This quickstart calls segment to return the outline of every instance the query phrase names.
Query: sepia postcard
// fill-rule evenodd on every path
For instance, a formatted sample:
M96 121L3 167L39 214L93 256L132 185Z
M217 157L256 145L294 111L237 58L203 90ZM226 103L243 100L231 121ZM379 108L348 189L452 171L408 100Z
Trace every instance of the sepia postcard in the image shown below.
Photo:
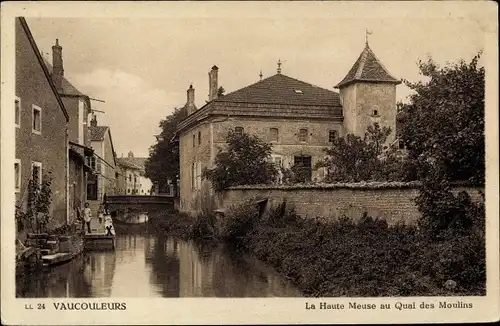
M253 324L339 324L490 322L500 320L498 148L498 5L490 1L359 2L355 1L23 2L2 2L1 13L1 299L1 320L4 325Z

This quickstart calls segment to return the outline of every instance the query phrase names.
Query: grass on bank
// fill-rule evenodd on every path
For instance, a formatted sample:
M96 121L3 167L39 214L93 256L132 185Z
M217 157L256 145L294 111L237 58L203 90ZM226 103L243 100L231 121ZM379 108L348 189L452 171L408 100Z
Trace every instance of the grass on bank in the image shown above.
M242 205L232 207L220 221L211 215L191 219L184 216L177 216L163 220L157 226L166 231L169 235L195 239L214 239L221 240L235 247L252 252L256 257L270 264L292 281L308 296L432 296L455 295L485 295L485 250L484 229L444 229L437 234L427 232L425 228L401 224L390 226L383 220L365 215L356 222L346 217L328 223L303 218L284 202L260 217L256 206L250 201ZM485 211L465 209L466 214L484 214ZM452 214L458 214L455 208Z

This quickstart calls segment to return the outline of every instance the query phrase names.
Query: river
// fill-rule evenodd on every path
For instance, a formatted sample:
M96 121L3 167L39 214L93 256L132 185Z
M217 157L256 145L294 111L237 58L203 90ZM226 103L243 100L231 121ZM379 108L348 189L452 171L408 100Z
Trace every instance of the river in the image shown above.
M70 262L33 275L27 276L16 281L16 297L52 297L57 298L70 297L295 297L302 296L299 290L269 266L249 255L235 251L221 245L200 244L190 241L185 241L148 231L145 226L137 225L130 227L117 227L117 235L115 241L115 251L84 253Z

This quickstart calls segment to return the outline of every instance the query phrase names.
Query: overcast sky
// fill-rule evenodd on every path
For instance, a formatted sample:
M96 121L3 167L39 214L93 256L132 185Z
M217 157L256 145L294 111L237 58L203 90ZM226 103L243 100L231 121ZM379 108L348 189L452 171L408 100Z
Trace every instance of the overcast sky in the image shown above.
M148 156L148 149L155 141L154 135L159 132L158 123L176 107L182 107L186 101L186 91L191 82L195 89L196 106L201 107L208 98L208 72L213 65L219 66L219 82L226 90L226 94L258 81L261 69L265 78L275 74L278 58L283 61L281 73L330 90L344 77L362 51L365 41L365 28L370 29L369 45L389 71L396 77L413 81L420 79L416 62L429 56L440 64L461 59L468 61L484 47L485 22L472 11L451 5L439 12L429 8L428 15L422 14L422 6L406 4L392 7L388 5L319 3L308 5L307 10L300 3L268 3L264 6L245 6L241 3L205 4L199 14L193 13L194 4L172 5L164 16L108 18L26 18L40 50L51 58L51 48L57 37L63 49L65 75L80 91L107 103L93 102L93 108L107 112L98 116L99 124L110 126L117 156L132 150L136 156ZM397 100L403 100L410 92L401 84L397 90Z

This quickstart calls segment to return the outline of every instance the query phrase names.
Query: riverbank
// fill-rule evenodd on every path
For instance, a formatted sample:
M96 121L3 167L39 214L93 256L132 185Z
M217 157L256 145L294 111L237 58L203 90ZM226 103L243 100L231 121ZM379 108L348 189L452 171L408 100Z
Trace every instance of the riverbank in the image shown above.
M277 270L289 279L307 296L339 296L362 297L387 296L442 296L485 295L485 251L484 234L470 233L459 234L439 240L431 239L415 227L404 225L388 226L385 221L364 215L357 223L347 217L327 224L313 219L303 219L284 203L271 209L269 213L260 217L256 206L248 203L229 210L224 218L218 220L211 216L204 216L194 219L184 216L177 216L157 222L156 226L171 236L196 239L203 238L229 243L235 248L248 251Z

